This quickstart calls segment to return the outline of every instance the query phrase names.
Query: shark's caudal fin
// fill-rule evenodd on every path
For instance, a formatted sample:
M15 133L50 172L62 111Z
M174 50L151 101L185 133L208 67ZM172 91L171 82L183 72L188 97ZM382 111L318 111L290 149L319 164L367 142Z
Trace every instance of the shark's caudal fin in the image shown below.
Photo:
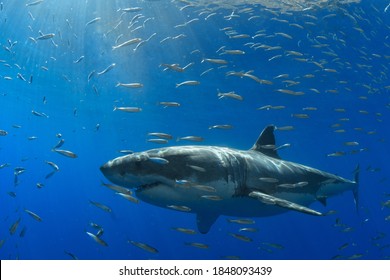
M354 188L352 189L354 197L354 199L357 211L359 208L359 181L360 167L358 164L354 171L355 175L354 176L354 180L356 184Z
M274 134L275 126L273 125L269 125L262 131L259 137L254 145L251 149L262 153L268 156L275 158L280 159L279 155L275 149L275 138Z

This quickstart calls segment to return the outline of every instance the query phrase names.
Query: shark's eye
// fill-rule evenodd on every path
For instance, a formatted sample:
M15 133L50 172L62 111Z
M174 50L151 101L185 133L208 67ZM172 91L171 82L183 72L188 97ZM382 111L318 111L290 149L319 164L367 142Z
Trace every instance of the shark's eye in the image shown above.
M134 157L135 161L137 162L144 161L148 160L149 156L145 153L141 153L135 156Z
M142 160L140 156L138 155L134 157L134 158L136 162L140 162Z

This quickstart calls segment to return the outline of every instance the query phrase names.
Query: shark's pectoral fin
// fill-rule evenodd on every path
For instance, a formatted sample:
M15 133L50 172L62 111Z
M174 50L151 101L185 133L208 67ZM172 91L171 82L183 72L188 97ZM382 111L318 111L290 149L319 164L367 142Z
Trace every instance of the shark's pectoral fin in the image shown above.
M196 222L197 220L197 226L200 233L205 234L209 231L211 227L217 219L218 218L218 214L210 213L197 213Z
M319 212L309 208L293 202L275 197L270 195L255 191L248 194L250 195L248 196L256 198L263 203L273 205L297 211L304 213L313 215L322 216L323 214Z

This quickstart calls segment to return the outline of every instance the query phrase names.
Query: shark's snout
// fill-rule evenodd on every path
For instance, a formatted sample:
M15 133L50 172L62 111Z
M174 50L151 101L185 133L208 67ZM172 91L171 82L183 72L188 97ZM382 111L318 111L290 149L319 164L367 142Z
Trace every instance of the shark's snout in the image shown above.
M107 163L103 164L100 168L100 170L104 175L108 174L108 173L110 169L110 165L108 161Z
M108 161L100 167L100 170L105 177L110 180L112 180L114 176L115 178L115 173L117 172L113 163L113 161Z

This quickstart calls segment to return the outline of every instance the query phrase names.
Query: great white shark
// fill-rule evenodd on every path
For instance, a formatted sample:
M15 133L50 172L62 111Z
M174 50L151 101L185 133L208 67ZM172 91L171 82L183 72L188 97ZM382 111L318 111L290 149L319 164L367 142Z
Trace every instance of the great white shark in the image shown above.
M216 146L176 146L154 149L122 156L109 161L100 168L103 174L112 182L123 187L134 189L137 197L141 200L151 204L170 209L195 213L198 229L202 233L207 233L213 224L220 215L240 217L261 217L275 215L291 210L319 216L324 214L307 207L312 203L318 201L326 205L326 199L349 190L353 191L356 204L358 199L358 170L353 181L310 167L281 159L278 154L278 150L275 145L275 126L271 125L265 128L252 148L248 150L241 150Z

